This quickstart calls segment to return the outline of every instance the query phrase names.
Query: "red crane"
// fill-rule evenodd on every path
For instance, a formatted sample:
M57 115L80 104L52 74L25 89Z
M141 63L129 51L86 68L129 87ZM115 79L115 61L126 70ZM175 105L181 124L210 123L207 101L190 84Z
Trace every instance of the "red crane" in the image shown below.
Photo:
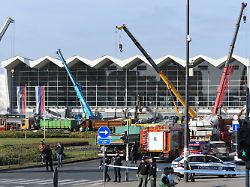
M212 115L216 115L218 111L219 108L221 108L224 98L225 95L228 89L228 88L230 77L232 74L234 70L234 66L229 64L232 58L232 56L236 40L240 25L240 22L242 18L244 8L247 6L247 3L242 3L240 14L236 25L236 29L233 37L232 44L231 42L229 53L223 70L221 79L217 94L217 95L214 107L212 113ZM246 18L245 15L243 18L243 19L245 23Z

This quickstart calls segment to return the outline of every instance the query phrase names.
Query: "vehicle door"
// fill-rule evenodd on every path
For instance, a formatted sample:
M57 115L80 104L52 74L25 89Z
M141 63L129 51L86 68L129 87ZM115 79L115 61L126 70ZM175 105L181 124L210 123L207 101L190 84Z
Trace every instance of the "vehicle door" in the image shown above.
M209 155L205 156L205 161L207 165L209 170L216 170L220 171L223 170L223 164L222 164L223 162L219 159L213 156Z
M192 170L204 170L202 169L206 168L205 158L204 155L199 155L201 156L195 156L189 157L189 164Z

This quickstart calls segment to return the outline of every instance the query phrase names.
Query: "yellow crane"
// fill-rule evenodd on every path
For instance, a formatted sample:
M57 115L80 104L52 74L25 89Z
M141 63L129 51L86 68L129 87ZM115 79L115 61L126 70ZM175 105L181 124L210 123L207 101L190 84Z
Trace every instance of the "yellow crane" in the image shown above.
M180 93L176 90L175 86L170 82L168 78L164 73L164 72L160 70L160 69L156 64L152 58L150 56L145 50L142 46L136 39L131 32L130 32L125 24L124 24L120 26L116 26L117 29L120 30L124 30L125 32L134 43L141 52L152 66L159 75L162 80L166 85L167 87L170 91L178 100L185 108L186 104L185 100L181 97ZM196 116L196 112L189 107L188 111L190 116L193 118ZM175 109L177 106L174 101ZM177 110L176 109L177 113L179 116L178 108ZM123 46L119 46L121 50L122 47Z

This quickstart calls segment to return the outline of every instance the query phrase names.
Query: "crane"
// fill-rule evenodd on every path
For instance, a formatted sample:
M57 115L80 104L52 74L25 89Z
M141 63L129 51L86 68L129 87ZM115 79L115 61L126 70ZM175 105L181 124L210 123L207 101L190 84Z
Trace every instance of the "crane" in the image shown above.
M169 81L168 77L164 74L164 72L160 70L160 69L156 64L152 58L150 56L145 50L142 46L136 39L133 35L129 30L125 24L124 24L120 26L116 26L117 29L120 30L124 30L125 32L134 43L141 52L145 57L151 65L159 75L162 80L166 85L170 92L174 94L174 95L180 102L183 106L186 106L186 102L185 101L181 96L180 94L176 89L173 84ZM195 111L193 109L189 108L188 110L189 114L193 119L196 115ZM119 46L120 48L123 46Z
M242 18L244 9L247 5L247 3L242 3L239 17L238 18L236 26L236 30L235 30L231 45L230 46L229 53L225 64L221 78L220 85L219 85L216 99L214 107L212 113L212 115L216 115L218 111L219 108L221 108L224 98L225 95L227 91L230 78L231 74L232 75L234 66L229 64L232 58L232 56L234 49L235 44L237 37L238 32L240 27L240 23ZM246 17L243 17L245 23L245 21Z
M5 22L2 28L1 27L0 36L0 41L1 41L6 31L11 23L14 23L14 19L13 19L9 17L8 17Z
M83 111L86 117L86 119L90 119L90 120L95 118L95 117L86 101L82 93L81 87L80 86L75 80L72 75L70 70L69 69L67 64L62 54L60 49L58 49L57 52L58 56L62 63L72 83L76 93L81 105Z

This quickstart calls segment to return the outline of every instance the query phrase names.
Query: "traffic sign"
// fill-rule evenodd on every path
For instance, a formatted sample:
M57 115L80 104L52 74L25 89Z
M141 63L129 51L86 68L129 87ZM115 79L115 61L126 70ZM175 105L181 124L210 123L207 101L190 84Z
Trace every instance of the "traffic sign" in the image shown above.
M233 131L237 131L237 129L241 126L238 124L232 124L232 127Z
M98 144L101 145L110 145L110 138L98 138Z
M237 121L239 120L233 120L232 125L232 129L233 131L237 131L237 130L240 126L239 122Z
M106 126L101 126L98 130L98 134L100 137L100 138L104 139L109 137L110 133L110 129Z

